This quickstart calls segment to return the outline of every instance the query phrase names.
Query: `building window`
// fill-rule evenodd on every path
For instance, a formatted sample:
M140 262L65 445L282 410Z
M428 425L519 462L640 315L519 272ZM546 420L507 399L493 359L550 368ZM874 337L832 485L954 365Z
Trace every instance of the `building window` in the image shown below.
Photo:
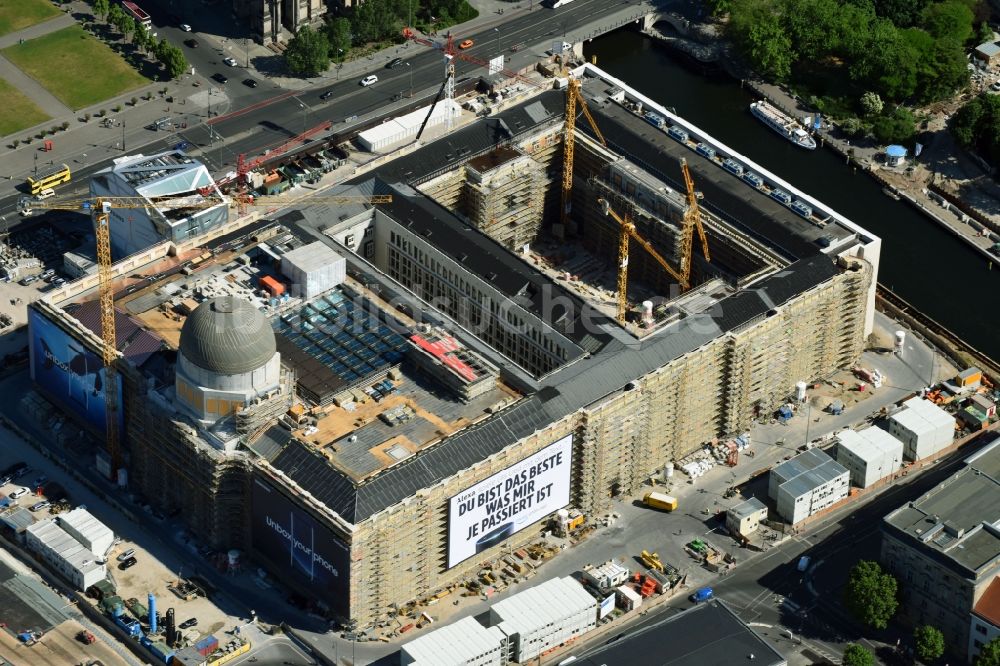
M987 634L987 629L986 627L982 625L977 623L975 627L976 632L985 635Z
M976 650L978 650L982 648L983 647L983 643L982 642L978 640L974 640L974 645Z

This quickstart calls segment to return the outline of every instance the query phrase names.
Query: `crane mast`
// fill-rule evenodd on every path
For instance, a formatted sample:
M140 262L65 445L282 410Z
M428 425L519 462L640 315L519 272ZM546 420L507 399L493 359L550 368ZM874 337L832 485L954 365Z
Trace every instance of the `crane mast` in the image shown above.
M117 353L111 249L110 238L110 205L98 199L93 214L99 272L99 294L102 346L102 355L105 373L104 382L107 450L111 460L110 475L112 481L117 481L118 470L122 468L118 412L118 380L115 364Z

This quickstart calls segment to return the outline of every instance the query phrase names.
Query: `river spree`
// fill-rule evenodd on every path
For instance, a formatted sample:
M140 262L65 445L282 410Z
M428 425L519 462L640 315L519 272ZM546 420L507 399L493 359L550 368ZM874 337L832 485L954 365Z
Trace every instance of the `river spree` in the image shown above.
M1000 358L1000 311L993 299L1000 299L1000 258L991 271L987 260L908 204L888 198L874 179L845 165L842 157L827 149L806 151L782 139L750 115L747 107L756 98L728 76L702 76L661 45L644 36L630 31L618 31L584 45L587 59L596 54L597 65L667 107L673 107L679 115L792 184L883 238L879 281L992 358Z

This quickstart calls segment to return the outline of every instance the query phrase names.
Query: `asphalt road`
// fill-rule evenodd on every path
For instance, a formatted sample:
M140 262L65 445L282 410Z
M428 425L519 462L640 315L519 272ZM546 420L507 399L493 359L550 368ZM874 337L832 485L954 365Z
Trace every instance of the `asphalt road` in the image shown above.
M206 4L198 0L145 0L140 4L152 15L155 31L181 47L199 74L209 76L218 71L230 77L226 85L213 84L214 88L225 88L225 97L218 97L226 115L209 117L203 110L201 123L190 123L186 131L171 134L150 132L147 141L129 139L129 152L151 153L171 147L183 139L217 176L235 167L239 153L255 156L329 119L335 131L347 131L362 121L391 110L424 104L438 93L444 78L444 61L438 50L412 43L398 47L405 64L391 70L374 66L371 71L379 77L378 83L365 89L359 85L360 76L340 81L335 67L324 78L332 82L313 89L294 93L278 89L266 79L258 79L260 86L252 90L241 83L246 76L244 67L228 67L221 63L219 45L198 33L185 33L177 26L186 20L197 32L200 22L212 21L213 31L226 36L234 30L227 5L217 2ZM540 8L499 25L499 44L494 28L459 37L473 39L476 45L462 53L485 61L503 51L510 67L523 67L566 34L631 6L637 12L640 5L633 0L612 4L604 0L576 0L571 5L555 10ZM59 189L61 198L85 192L90 175L109 165L111 159L75 170L73 186ZM0 199L0 224L12 226L17 222L16 203L21 194L14 192ZM456 80L478 76L484 69L479 65L459 60L456 66ZM197 50L183 46L184 39L197 38L201 45ZM333 96L324 102L319 95L332 90Z
M248 111L239 110L235 104L229 115L212 119L210 128L205 125L192 126L182 134L186 141L206 149L202 157L218 170L233 165L239 152L254 155L325 121L331 121L335 130L346 131L382 110L430 99L439 91L444 79L444 58L436 49L412 43L397 48L404 63L394 69L374 68L369 72L378 76L379 82L366 88L360 85L360 75L340 81L335 67L324 77L335 82L279 99ZM472 38L476 45L461 53L484 62L503 52L510 67L518 68L533 60L566 34L594 22L631 4L638 12L638 5L631 2L612 4L604 0L577 0L570 5L556 10L540 8L502 23L497 33L493 28L469 35L458 35L459 39ZM459 59L456 65L456 81L475 78L486 71L482 65ZM225 147L212 149L215 142L225 142ZM328 100L321 99L321 94L333 92ZM235 82L231 80L226 89L230 92ZM443 35L433 41L444 42Z

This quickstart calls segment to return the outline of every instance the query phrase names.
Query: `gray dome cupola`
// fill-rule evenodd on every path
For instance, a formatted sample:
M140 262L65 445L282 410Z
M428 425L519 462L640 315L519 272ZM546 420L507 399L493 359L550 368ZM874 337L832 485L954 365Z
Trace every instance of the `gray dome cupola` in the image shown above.
M266 365L276 354L276 345L274 333L265 316L248 301L228 296L206 300L189 315L181 330L179 350L188 362L204 370L223 375L235 375L252 372Z

